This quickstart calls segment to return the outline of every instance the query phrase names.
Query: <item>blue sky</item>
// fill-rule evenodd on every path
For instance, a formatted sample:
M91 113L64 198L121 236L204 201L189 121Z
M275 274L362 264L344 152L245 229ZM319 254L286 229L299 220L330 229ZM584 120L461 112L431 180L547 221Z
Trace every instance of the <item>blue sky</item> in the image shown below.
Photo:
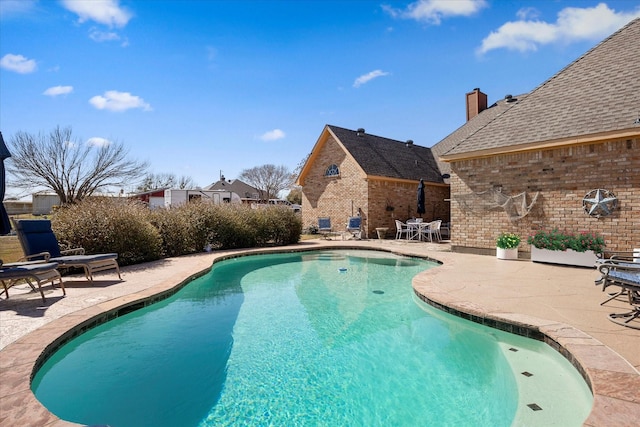
M133 158L150 162L150 172L190 176L202 187L218 180L220 171L231 180L244 169L269 163L286 166L292 170L311 150L326 123L400 140L412 139L417 145L432 146L465 122L465 94L477 87L488 95L490 104L508 95L529 92L639 14L640 1L538 0L307 1L131 0L0 0L0 129L7 142L16 132L47 133L57 126L72 126L74 135L89 143L116 141L124 143Z

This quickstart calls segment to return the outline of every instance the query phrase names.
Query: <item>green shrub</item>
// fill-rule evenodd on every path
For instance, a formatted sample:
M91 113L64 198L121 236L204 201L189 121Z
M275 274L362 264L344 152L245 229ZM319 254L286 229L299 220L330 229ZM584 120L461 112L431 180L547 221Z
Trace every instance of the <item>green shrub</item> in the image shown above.
M119 254L119 264L125 265L149 261L168 256L177 256L200 252L206 249L233 249L298 243L302 230L300 217L287 207L274 206L261 209L253 209L246 205L234 204L224 204L216 205L204 202L193 202L171 208L150 210L142 203L123 199L91 198L74 205L58 209L52 220L52 225L60 241L67 241L70 247L84 247L87 253L100 253L115 252Z
M521 239L519 235L512 233L501 233L496 240L496 247L503 249L513 249L518 247L521 241Z
M265 208L254 210L249 216L251 225L255 232L257 246L276 245L283 245L292 244L298 242L302 233L302 223L299 214L296 214L291 208L280 206L269 206Z
M190 204L185 205L170 209L155 209L149 212L149 219L151 223L158 231L161 237L162 243L162 252L164 256L172 257L201 251L201 248L196 248L195 238L191 233L191 228L188 220L189 216L186 211L190 206Z
M162 257L162 240L159 232L149 221L149 210L143 203L116 198L89 198L79 203L58 209L52 217L52 226L59 240L65 243L70 247L83 247L88 254L118 252L118 261L120 265L134 264L158 259Z
M604 238L593 233L589 232L582 232L578 234L561 232L557 228L550 231L539 231L535 234L528 237L527 243L528 243L540 249L546 249L556 251L563 251L567 249L571 249L578 252L583 252L590 250L600 254L604 249L605 245Z

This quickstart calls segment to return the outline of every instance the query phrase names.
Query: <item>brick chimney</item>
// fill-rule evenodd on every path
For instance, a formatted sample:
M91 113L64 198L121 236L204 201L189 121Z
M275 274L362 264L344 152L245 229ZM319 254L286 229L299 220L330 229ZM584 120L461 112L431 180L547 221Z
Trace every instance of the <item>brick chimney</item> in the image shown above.
M471 120L474 117L487 108L487 95L481 92L479 88L475 88L473 91L466 94L466 109L467 121Z

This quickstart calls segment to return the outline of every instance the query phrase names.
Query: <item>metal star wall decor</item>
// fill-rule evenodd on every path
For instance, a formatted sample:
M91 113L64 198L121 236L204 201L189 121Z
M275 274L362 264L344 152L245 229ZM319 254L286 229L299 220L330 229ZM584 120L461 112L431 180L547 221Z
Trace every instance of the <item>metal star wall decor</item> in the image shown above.
M586 194L583 200L583 207L585 212L589 215L598 218L609 215L616 209L618 200L615 195L615 194L605 189L595 189Z

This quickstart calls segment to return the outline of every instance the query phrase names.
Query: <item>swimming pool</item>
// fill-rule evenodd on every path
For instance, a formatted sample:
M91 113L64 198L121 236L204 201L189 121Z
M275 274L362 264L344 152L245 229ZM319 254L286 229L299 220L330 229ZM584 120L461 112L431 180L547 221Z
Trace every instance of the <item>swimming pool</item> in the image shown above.
M434 263L375 251L335 250L331 251L249 256L216 263L208 275L199 278L170 298L90 330L55 353L37 373L31 386L37 398L52 412L64 419L86 424L107 424L116 426L311 425L473 425L508 426L516 419L527 419L527 425L548 425L551 418L559 425L580 425L591 408L591 395L583 380L567 361L544 344L454 318L430 308L413 298L411 278ZM527 405L535 403L542 411Z

